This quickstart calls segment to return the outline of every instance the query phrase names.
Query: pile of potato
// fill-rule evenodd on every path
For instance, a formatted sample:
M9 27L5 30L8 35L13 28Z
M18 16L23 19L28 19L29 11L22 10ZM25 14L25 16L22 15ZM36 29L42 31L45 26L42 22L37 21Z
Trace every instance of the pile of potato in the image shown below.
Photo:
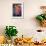
M4 36L0 36L0 44L2 44L6 43L6 40Z
M25 43L31 43L32 42L32 38L17 38L13 41L16 43L22 43L20 44Z

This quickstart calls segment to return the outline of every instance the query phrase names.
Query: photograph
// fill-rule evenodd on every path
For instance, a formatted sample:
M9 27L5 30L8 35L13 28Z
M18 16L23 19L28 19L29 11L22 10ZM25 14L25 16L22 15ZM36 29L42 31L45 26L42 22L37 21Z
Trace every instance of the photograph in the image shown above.
M22 16L22 12L21 5L20 3L16 4L13 4L13 17L21 17Z
M12 6L13 10L12 11L13 15L12 13L12 18L14 19L18 18L16 19L21 18L23 19L24 17L24 3L13 3Z

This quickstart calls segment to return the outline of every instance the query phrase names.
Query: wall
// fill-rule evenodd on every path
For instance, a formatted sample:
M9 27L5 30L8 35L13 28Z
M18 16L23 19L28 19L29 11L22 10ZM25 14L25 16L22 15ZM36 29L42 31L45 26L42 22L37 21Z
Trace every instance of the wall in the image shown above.
M18 36L21 36L23 34L25 36L31 36L31 34L36 33L36 29L42 29L46 30L46 29L39 26L35 18L36 15L41 13L41 11L39 7L43 5L46 5L46 0L0 0L0 35L4 34L4 29L6 25L15 25L17 27L18 31L19 31ZM11 18L12 14L12 4L17 2L24 2L24 19L13 19Z

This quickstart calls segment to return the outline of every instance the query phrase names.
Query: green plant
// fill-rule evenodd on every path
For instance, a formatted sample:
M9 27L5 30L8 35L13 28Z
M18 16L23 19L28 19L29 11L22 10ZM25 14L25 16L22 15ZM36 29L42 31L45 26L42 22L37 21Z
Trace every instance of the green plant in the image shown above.
M6 29L5 33L7 37L8 35L8 38L11 38L12 36L16 36L18 32L15 26L6 26L6 27L5 31Z
M40 21L46 20L46 14L43 14L36 16L36 19Z

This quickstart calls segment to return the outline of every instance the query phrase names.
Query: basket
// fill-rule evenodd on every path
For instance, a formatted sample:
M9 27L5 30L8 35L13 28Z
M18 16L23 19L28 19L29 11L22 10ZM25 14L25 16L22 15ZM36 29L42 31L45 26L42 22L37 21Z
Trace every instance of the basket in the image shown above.
M42 27L46 27L46 20L44 20L40 22Z

